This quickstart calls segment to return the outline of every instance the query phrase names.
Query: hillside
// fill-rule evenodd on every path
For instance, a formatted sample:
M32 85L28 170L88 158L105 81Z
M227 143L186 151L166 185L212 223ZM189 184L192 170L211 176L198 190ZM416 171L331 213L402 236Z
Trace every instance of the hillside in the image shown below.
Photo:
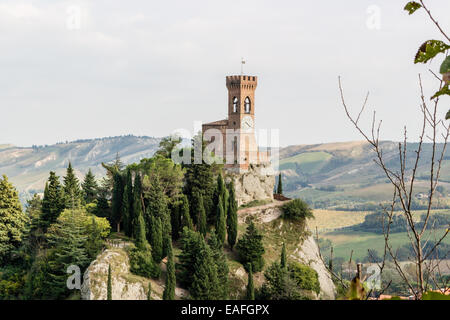
M63 175L70 160L80 178L87 172L89 168L98 176L104 175L105 171L100 164L103 162L109 162L115 159L116 155L119 154L122 161L126 164L137 162L141 159L147 157L151 157L158 147L160 139L151 137L122 136L97 139L83 140L47 146L35 146L26 148L7 145L0 145L0 174L6 174L18 189L22 199L27 198L31 194L37 192L42 192L50 170L55 171L59 175Z
M374 162L375 154L370 148L369 144L365 142L348 142L344 143L332 143L313 145L304 145L290 146L280 150L280 169L283 173L284 190L287 195L293 197L301 197L318 208L331 208L343 206L349 206L349 204L388 201L392 193L392 188L380 167ZM427 173L429 169L432 149L432 145L428 143L423 145L423 153L419 165L415 193L427 192L429 183ZM380 143L384 151L385 160L389 167L399 171L398 143L385 141ZM450 155L447 150L442 167L441 179L444 190L450 190ZM412 169L417 143L407 143L407 167ZM444 192L440 195L442 199L447 198L447 192ZM437 147L442 149L442 144Z

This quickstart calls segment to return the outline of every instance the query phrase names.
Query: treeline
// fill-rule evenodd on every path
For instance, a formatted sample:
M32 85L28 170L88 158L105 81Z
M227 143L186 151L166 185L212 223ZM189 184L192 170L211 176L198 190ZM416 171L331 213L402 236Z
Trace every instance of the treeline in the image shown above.
M379 234L384 234L383 225L387 228L388 222L388 218L381 212L379 211L374 213L366 215L363 222L359 224L348 227L348 229L355 231L371 232ZM432 213L429 217L427 223L427 230L446 228L450 225L450 215L443 213ZM399 213L393 216L389 226L390 233L406 232L408 223L405 217ZM423 228L426 220L426 214L421 214L420 221L416 221L415 227L419 229Z

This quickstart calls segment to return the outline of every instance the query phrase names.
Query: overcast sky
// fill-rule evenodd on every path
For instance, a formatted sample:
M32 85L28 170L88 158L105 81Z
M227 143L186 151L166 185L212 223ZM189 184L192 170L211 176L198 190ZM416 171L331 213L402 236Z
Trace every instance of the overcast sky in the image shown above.
M438 71L440 62L435 60L428 66L412 64L418 45L430 38L442 39L423 11L410 16L402 10L406 1L351 0L343 1L254 0L238 1L185 0L147 1L98 0L90 1L0 0L0 142L24 146L50 144L61 141L127 134L155 136L164 136L179 128L191 130L194 121L214 121L226 117L227 107L226 75L240 74L240 58L246 59L244 73L260 77L256 97L256 126L265 129L279 128L281 145L302 144L357 140L362 139L346 119L339 98L337 78L341 74L349 105L357 112L368 89L371 93L368 109L375 109L383 122L382 139L399 140L403 124L410 128L409 139L417 139L419 120L418 73L424 73L426 93L431 96L437 84L427 73L428 67ZM429 0L429 6L444 29L450 30L450 19L443 14L450 12L450 0ZM450 104L446 97L441 106L443 115ZM362 120L370 123L370 116Z

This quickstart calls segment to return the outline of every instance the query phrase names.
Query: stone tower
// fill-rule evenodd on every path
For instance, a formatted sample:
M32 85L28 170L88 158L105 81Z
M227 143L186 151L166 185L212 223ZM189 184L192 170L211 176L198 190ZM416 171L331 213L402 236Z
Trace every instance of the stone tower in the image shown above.
M238 76L226 76L226 86L228 90L228 118L224 120L203 124L203 134L209 129L217 129L222 133L223 139L223 151L225 163L225 167L237 171L244 171L248 170L250 164L257 164L269 161L267 153L259 152L255 134L255 92L257 85L257 76L242 75Z
M255 200L273 200L273 192L275 181L274 173L270 163L268 152L259 152L255 134L255 92L257 85L257 77L245 75L226 76L226 86L228 90L228 118L226 119L204 124L202 127L204 140L208 143L212 143L216 142L217 146L221 146L225 162L225 171L227 183L232 180L234 183L238 205L240 205L251 202ZM223 143L216 141L217 138L222 139ZM210 136L208 132L214 132Z

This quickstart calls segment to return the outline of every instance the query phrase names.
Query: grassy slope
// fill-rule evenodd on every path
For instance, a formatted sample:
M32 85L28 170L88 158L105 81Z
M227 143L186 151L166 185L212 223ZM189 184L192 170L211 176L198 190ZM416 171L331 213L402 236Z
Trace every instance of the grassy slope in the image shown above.
M329 239L333 242L334 248L334 256L349 259L352 249L353 251L353 257L357 259L363 259L367 254L367 249L375 249L381 254L384 247L384 239L382 235L368 232L357 232L349 230L338 230L338 229L361 223L369 212L336 211L330 210L324 210L316 209L314 211L315 219L308 222L309 227L313 230L317 227L319 233L319 237L325 239ZM391 244L395 247L399 247L410 242L406 233L393 233L390 238ZM436 210L432 213L439 213L450 214L450 210ZM417 217L425 213L425 210L419 210L414 213ZM446 237L445 242L450 244L450 237ZM443 234L443 230L437 230L437 235Z

